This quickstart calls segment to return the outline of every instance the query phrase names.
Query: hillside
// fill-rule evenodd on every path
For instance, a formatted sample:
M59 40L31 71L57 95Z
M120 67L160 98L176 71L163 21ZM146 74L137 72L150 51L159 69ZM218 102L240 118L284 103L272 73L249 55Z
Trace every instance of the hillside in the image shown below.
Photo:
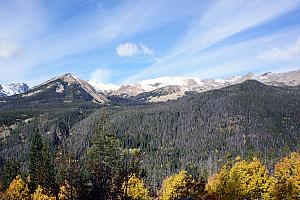
M141 148L144 153L144 163L147 173L147 180L154 188L161 182L162 178L176 171L181 168L185 168L192 173L211 174L235 156L240 155L244 158L249 158L254 155L258 155L263 158L267 165L271 166L279 157L299 148L300 134L300 87L277 87L265 85L256 81L247 81L242 83L221 89L200 93L190 93L186 96L177 100L164 103L141 106L136 106L113 108L106 108L75 125L72 130L73 136L69 138L72 152L80 155L91 141L91 124L97 115L105 110L110 115L116 131L124 146Z

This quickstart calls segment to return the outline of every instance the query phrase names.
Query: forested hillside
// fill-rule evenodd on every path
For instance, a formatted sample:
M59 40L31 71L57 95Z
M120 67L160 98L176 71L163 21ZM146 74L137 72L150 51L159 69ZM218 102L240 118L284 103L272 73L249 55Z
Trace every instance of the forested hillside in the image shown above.
M124 147L139 148L144 152L143 164L146 168L147 179L152 186L158 186L161 182L162 178L183 168L194 174L198 173L204 175L213 173L235 156L240 155L246 159L255 155L260 156L270 167L280 157L291 151L299 150L300 132L300 87L279 87L267 86L256 81L248 81L243 83L225 88L204 93L192 93L178 100L165 103L137 106L113 108L105 108L104 110L109 113L116 132ZM97 113L76 125L72 130L74 136L70 138L73 152L82 152L91 139L90 125L98 115Z
M224 164L231 165L235 157L239 155L242 159L251 160L254 155L260 157L263 164L273 171L275 162L293 151L299 151L300 131L300 86L291 87L285 86L280 87L268 86L256 81L248 81L221 89L200 93L191 93L177 100L163 103L155 103L144 105L133 105L132 101L129 107L122 104L111 102L111 105L123 105L123 106L104 106L81 100L72 103L68 102L61 102L50 107L46 104L40 104L36 101L30 101L37 109L32 108L21 110L17 107L13 109L15 105L7 109L8 101L0 108L2 126L18 125L10 128L10 134L1 141L1 153L3 168L6 161L13 158L20 162L22 173L28 173L29 168L28 157L33 136L38 133L42 136L44 143L49 144L51 158L56 161L55 168L59 172L57 176L63 179L65 173L62 169L72 160L76 161L72 168L75 176L81 174L74 171L85 169L88 152L95 142L95 128L101 115L106 112L112 125L111 130L120 142L120 149L136 149L139 153L140 166L138 176L143 177L146 185L150 186L152 194L161 187L162 181L166 177L183 170L195 177L208 177L219 171ZM122 160L120 166L127 166ZM30 113L24 117L23 113ZM80 175L77 179L81 179Z

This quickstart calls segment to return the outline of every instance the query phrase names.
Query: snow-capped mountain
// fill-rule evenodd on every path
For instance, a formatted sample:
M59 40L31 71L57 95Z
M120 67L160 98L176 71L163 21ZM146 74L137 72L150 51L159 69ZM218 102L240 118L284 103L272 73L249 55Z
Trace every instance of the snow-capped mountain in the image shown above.
M25 83L12 83L10 84L0 85L0 96L9 96L17 94L23 93L29 90L29 86Z
M292 86L300 84L300 70L283 73L272 73L270 72L259 75L253 73L249 73L243 76L235 76L227 78L221 79L204 79L202 80L198 78L188 77L161 77L153 79L143 80L135 84L129 85L115 86L111 87L107 84L102 84L102 88L97 90L104 91L109 91L106 95L112 95L121 97L126 98L134 97L134 99L143 100L151 102L164 101L177 98L185 95L185 92L190 91L203 92L214 89L218 89L224 87L243 82L247 80L256 80L268 85L288 85Z
M36 88L46 88L41 86L47 85L47 88L51 88L54 84L56 93L64 93L68 86L75 85L81 87L80 91L88 94L95 102L104 103L110 101L106 98L113 95L121 98L132 99L140 101L153 102L172 100L185 95L187 91L202 92L210 90L217 89L246 81L247 80L256 80L268 85L282 86L283 85L295 86L300 84L300 70L293 71L282 73L275 73L269 72L259 75L249 73L243 76L237 76L221 79L204 79L202 80L198 78L188 77L162 77L151 79L141 81L131 85L123 85L119 86L114 84L98 83L95 81L84 81L69 73L58 77L53 78L35 87L30 91L28 85L23 83L11 84L0 86L0 96L8 96L16 94L25 93L22 95L27 96L34 95L40 92L42 92Z
M71 74L68 73L61 76L53 78L37 86L26 92L20 96L25 97L35 98L39 96L47 96L59 99L64 102L70 102L77 101L81 100L104 104L108 101L105 95L95 90L93 86L92 86L86 81L82 80Z

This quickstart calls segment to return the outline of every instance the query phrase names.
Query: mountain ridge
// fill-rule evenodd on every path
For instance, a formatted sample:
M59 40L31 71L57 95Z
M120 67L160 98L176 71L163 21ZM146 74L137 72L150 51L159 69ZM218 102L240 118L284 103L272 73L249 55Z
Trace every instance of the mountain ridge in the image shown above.
M231 85L237 84L249 80L256 80L268 85L283 86L283 85L294 86L300 84L300 69L298 70L281 73L277 73L267 72L256 76L254 73L249 73L243 76L237 76L221 79L206 79L200 80L199 78L185 77L162 77L140 81L140 82L130 85L125 85L117 86L113 84L99 84L94 81L85 81L77 77L70 73L65 74L48 80L43 83L33 87L31 90L35 90L39 87L50 83L56 80L60 79L69 85L76 84L81 85L84 90L91 95L96 102L105 104L109 102L109 97L127 99L136 101L136 100L150 103L153 102L161 102L175 99L183 96L188 92L203 92L215 89L219 89ZM25 93L31 89L25 84L23 84L25 89L21 90L17 88L11 91L17 91L15 92L3 92L0 86L0 96L7 96ZM61 85L57 88L57 92L64 89ZM176 87L176 91L169 88ZM10 84L13 86L18 86L18 84ZM29 93L29 95L34 95L37 93ZM103 88L99 88L100 85Z

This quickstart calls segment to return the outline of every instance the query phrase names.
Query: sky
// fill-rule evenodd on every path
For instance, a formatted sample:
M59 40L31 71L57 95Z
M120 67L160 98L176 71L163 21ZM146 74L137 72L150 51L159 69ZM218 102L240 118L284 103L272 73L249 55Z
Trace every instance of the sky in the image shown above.
M50 78L67 73L72 73L85 80L92 80L99 83L130 84L143 80L165 76L188 76L202 79L211 78L219 78L245 74L249 72L262 73L270 71L275 72L282 72L300 69L300 0L163 0L25 0L0 0L0 84L16 82L25 82L32 86L40 83Z

